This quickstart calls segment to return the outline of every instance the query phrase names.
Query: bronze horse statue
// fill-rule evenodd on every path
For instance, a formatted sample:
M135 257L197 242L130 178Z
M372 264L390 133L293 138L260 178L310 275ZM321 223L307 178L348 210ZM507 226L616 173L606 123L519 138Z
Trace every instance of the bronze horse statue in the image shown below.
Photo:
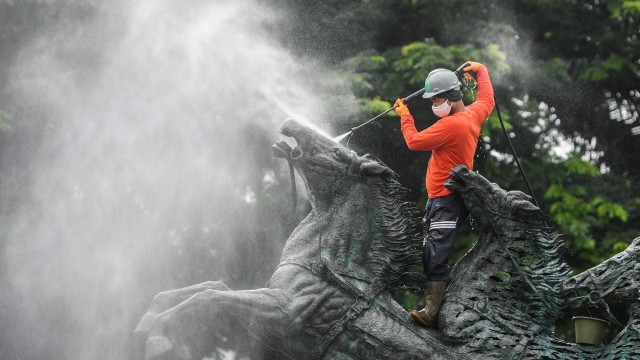
M474 359L625 359L640 358L640 334L638 325L640 321L640 301L638 301L640 242L639 237L623 252L596 267L574 277L570 277L570 268L562 258L565 248L560 238L547 223L547 216L537 207L532 204L530 196L518 191L506 191L461 165L452 170L452 177L445 185L461 194L480 235L475 245L453 268L445 300L439 315L439 326L448 339L459 345L458 351ZM629 323L610 344L598 346L569 343L553 335L555 321L569 312L584 310L586 305L604 305L605 314L616 321L609 312L607 303L621 303L631 306L634 311ZM589 291L589 296L575 295L580 291Z
M420 261L422 237L421 219L413 204L406 200L407 190L400 185L394 172L373 156L361 156L294 120L288 120L281 126L281 133L297 140L295 149L283 142L274 145L275 154L290 161L304 180L313 211L293 231L285 244L279 265L264 289L233 291L221 282L209 282L158 294L136 328L136 333L144 344L146 360L177 359L202 359L216 349L230 346L233 330L239 325L262 344L286 358L301 359L561 359L632 358L640 353L639 320L634 316L611 344L600 346L576 345L557 338L552 333L553 322L567 311L582 306L584 301L575 292L580 289L597 293L604 300L617 299L635 308L638 304L636 240L627 252L625 267L630 272L624 281L616 282L616 264L589 276L570 277L569 268L562 259L563 244L547 225L545 215L520 191L507 192L462 166L454 168L447 186L461 193L480 233L477 244L453 269L447 295L439 316L438 329L427 329L412 323L406 312L391 296L390 290L403 287L415 287L424 280L415 270Z

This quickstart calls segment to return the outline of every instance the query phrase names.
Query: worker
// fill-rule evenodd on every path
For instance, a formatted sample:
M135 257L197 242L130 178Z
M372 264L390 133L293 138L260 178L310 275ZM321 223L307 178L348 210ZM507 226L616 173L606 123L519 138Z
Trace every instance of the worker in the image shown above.
M397 99L395 103L395 112L400 116L402 133L409 149L415 151L432 151L426 173L426 186L428 197L424 219L424 235L422 261L427 280L425 291L425 307L418 311L414 310L410 312L410 317L425 326L431 327L435 325L438 313L444 297L450 271L448 261L457 232L468 214L460 195L448 189L444 185L446 180L451 177L450 170L461 163L473 170L473 162L482 123L492 111L495 104L494 95L487 68L481 63L470 61L464 72L475 72L478 85L477 100L466 107L462 100L461 84L454 72L441 68L431 71L426 78L424 97L432 102L432 110L440 119L431 126L421 131L416 130L413 117L403 99Z

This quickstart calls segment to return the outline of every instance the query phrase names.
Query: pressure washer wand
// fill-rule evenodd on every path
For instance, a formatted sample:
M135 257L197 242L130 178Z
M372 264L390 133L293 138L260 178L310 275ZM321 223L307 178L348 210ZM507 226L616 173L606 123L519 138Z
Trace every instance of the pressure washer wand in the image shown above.
M338 136L333 139L334 141L339 142L348 137L352 134L357 130L375 120L395 109L395 107L391 107L373 118L365 122L358 126L354 127L348 132ZM421 96L426 91L425 87L419 90L408 96L404 100L405 104ZM464 68L469 66L469 62L465 62L458 68L454 72L458 77L462 76Z
M344 134L338 136L333 139L334 141L339 142L346 138L350 135L357 130L386 114L395 109L395 107L392 107L374 117L367 121L353 128L348 132ZM423 88L419 90L404 98L404 103L407 103L421 96L426 90Z
M352 132L364 126L373 121L386 114L395 109L395 107L392 107L371 119L360 125L351 129ZM404 103L408 103L416 98L420 96L425 92L425 88L423 88L419 90L410 95L404 99Z

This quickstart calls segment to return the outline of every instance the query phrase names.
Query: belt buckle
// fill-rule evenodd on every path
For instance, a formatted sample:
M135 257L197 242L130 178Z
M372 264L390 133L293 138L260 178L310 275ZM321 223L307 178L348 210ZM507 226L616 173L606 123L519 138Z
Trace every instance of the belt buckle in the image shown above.
M364 299L363 298L359 298L355 301L357 302L349 308L346 314L346 317L350 320L354 320L360 316L363 311L364 310L368 308L369 306L368 302Z

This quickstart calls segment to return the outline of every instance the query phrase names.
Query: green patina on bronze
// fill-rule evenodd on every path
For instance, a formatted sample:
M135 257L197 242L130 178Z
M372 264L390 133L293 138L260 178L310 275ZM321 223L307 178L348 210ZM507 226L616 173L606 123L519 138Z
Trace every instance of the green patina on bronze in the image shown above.
M454 266L436 329L426 329L412 322L403 308L392 299L389 290L401 287L419 288L425 279L412 269L419 263L422 234L420 214L407 199L407 190L400 185L394 172L373 156L361 156L291 119L281 127L282 134L295 138L298 147L293 148L282 142L273 146L275 154L291 162L305 182L313 210L291 234L283 250L280 264L266 287L261 289L233 291L221 282L209 282L159 294L136 329L147 360L174 359L201 359L215 349L262 344L271 350L269 358L298 359L602 359L640 358L640 304L638 300L640 237L623 252L587 272L571 277L569 266L562 260L563 244L558 235L547 225L547 218L523 192L504 190L463 166L452 169L452 179L445 185L461 194L477 225L479 236L476 245ZM600 346L577 345L555 337L552 331L556 319L591 305L605 310L612 303L628 304L633 310L629 321L609 344ZM259 342L246 342L246 334L259 338ZM577 295L579 290L589 293L587 297Z

